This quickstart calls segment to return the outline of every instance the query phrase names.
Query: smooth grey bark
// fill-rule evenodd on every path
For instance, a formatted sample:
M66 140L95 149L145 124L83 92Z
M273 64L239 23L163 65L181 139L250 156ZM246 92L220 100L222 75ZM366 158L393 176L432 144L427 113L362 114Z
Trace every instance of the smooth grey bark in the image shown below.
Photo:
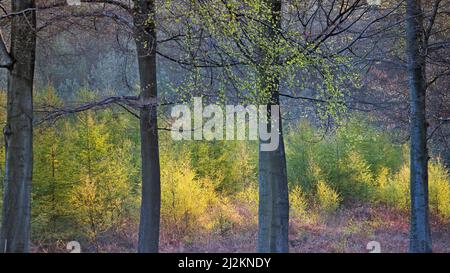
M267 75L263 67L260 71L260 78L262 76L263 88L268 90L270 94L270 103L266 106L268 115L266 127L270 130L278 129L279 139L279 144L277 149L273 151L262 151L261 146L264 142L261 141L259 152L259 167L258 171L259 179L258 246L258 252L288 252L289 202L285 149L282 131L282 124L280 119L279 128L272 128L271 119L273 113L271 113L271 105L279 105L279 76L273 75ZM268 0L272 10L271 27L266 29L267 37L276 43L275 33L273 27L281 27L281 0ZM266 56L262 56L262 61L266 62L265 57ZM277 60L267 60L271 63ZM264 55L264 49L260 52ZM280 112L277 116L281 117Z
M35 29L36 20L34 11L27 11L12 18L11 27L11 45L10 56L13 62L9 67L7 95L7 121L4 131L6 150L2 223L0 235L0 252L29 252L30 224L30 206L33 159L32 150L32 137L33 103L32 94L34 75L36 39ZM20 12L34 7L34 0L17 0L12 2L12 12Z
M279 136L279 147L274 151L262 151L260 144L259 157L259 216L258 225L259 229L258 236L258 252L268 253L277 252L289 252L288 243L289 211L288 182L287 179L286 160L283 136L282 135L282 126L280 122L280 127L278 132ZM270 119L272 114L268 108L268 131L271 127ZM270 104L266 107L270 108Z
M158 252L159 242L160 218L160 201L161 197L160 188L160 167L157 122L157 103L156 52L155 8L155 1L151 0L135 0L133 13L135 29L135 40L137 49L140 80L140 104L141 102L140 117L141 155L142 189L139 233L138 252Z
M423 14L420 0L407 0L406 23L406 29L408 80L411 112L410 115L410 139L411 143L410 156L410 183L411 205L410 228L410 235L409 252L432 252L432 246L429 222L428 177L427 125L426 116L426 89L425 34L423 20Z
M271 169L269 165L270 161L270 157L268 153L260 150L259 151L258 173L259 181L259 198L258 221L258 243L257 248L258 252L266 253L271 252L270 244L271 240L272 214L273 216L272 201L272 189L271 184L273 180L269 176L270 169Z

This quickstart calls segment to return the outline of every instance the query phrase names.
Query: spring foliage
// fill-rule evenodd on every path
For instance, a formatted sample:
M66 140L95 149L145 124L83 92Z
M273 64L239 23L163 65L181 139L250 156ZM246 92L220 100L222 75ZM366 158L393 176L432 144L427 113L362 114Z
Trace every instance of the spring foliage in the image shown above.
M34 133L34 169L32 209L32 241L44 247L54 242L71 240L90 241L95 247L102 236L111 233L118 233L138 223L140 195L140 168L138 120L121 109L113 108L99 111L90 111L57 120L53 123L39 126ZM409 210L409 165L406 146L394 142L388 134L371 127L362 119L351 119L333 131L326 134L304 120L286 129L286 145L290 194L290 220L307 223L325 215L329 215L349 203L384 204L392 208L405 211ZM174 142L166 131L160 133L162 197L161 216L163 235L173 239L189 241L203 234L227 234L238 229L251 229L257 226L258 197L257 180L257 143L242 141L193 142ZM429 162L430 207L432 214L445 221L450 221L450 185L447 170L437 157ZM36 95L38 105L55 105L62 104L54 90L50 88ZM97 94L83 90L79 95L79 101ZM0 122L4 123L5 115L0 115ZM4 105L4 92L0 97ZM1 162L1 175L5 165ZM4 154L4 146L0 152Z

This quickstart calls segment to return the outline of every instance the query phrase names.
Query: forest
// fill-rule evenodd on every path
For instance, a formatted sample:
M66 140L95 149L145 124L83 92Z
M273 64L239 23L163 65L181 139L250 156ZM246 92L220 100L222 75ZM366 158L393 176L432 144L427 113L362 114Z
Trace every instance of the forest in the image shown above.
M0 253L150 253L154 252L211 253L364 253L371 252L394 253L450 253L450 91L450 0L36 0L0 0L0 122L3 129L0 142L1 210Z

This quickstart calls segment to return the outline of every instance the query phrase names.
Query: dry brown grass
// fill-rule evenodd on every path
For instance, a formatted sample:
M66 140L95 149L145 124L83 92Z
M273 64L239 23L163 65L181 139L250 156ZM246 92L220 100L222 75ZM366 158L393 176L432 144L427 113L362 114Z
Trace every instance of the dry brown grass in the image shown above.
M381 252L393 253L406 252L408 247L408 214L382 206L353 205L355 206L340 209L325 219L321 219L314 221L303 221L299 219L291 219L289 236L290 244L290 252L297 253L314 253L329 252L338 253L342 252L349 253L368 252L366 246L369 241L378 241L381 245ZM162 227L160 248L161 252L245 252L254 252L256 248L257 228L255 224L249 225L244 224L224 233L216 232L202 232L182 238L174 235L169 227ZM134 252L137 244L137 223L129 223L124 230L109 232L98 239L99 252ZM433 245L434 252L450 252L450 225L442 222L436 217L432 217L431 222ZM53 246L44 248L34 244L32 252L66 252L64 242L57 242ZM83 248L83 252L95 252L95 247L89 244Z

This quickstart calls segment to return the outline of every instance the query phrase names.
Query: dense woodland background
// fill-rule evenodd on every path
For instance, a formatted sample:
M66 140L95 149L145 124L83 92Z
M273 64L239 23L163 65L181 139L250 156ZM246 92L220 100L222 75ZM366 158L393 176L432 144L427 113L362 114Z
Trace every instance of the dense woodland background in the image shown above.
M80 241L83 252L133 252L138 251L187 252L337 252L367 252L366 245L369 241L380 241L383 252L402 252L431 251L450 252L450 182L449 177L450 57L450 4L448 0L416 1L384 0L378 5L356 0L246 1L82 1L82 6L68 6L65 1L17 1L33 11L12 7L10 1L1 1L0 23L2 38L12 54L11 25L22 26L18 33L27 37L26 28L36 35L35 55L29 63L35 63L31 85L15 92L12 86L13 64L2 66L0 80L1 127L7 126L8 93L32 90L32 161L32 179L29 197L16 198L30 204L28 248L21 245L11 252L66 252L67 241ZM170 130L170 109L174 104L190 103L193 96L202 96L205 103L228 104L281 104L283 148L269 156L258 151L258 141L173 141ZM431 241L420 248L411 248L411 216L411 184L426 180L412 180L411 158L417 159L411 151L411 120L415 119L411 106L411 59L407 28L409 7L419 4L423 20L420 58L426 93L426 106L423 110L426 148L422 150L427 170L428 207L425 226L430 226ZM264 246L264 204L266 196L260 194L263 182L287 185L289 219L274 217L272 229L282 230L273 237L286 239L286 247L276 239L276 247ZM141 102L147 95L158 100L158 106L149 130L157 130L158 138L147 151L160 151L147 162L143 156L143 138L155 140L154 133L143 134L142 119L154 112ZM150 185L160 185L160 214L146 214L144 203L154 207L157 198L142 191L143 180ZM285 176L265 178L261 170L276 161L287 170ZM4 177L7 165L5 139L1 136L0 176ZM143 213L153 219L147 235L142 225ZM158 236L160 242L146 246L146 236ZM4 192L3 215L11 201ZM35 26L19 20L36 16ZM148 181L142 171L148 167L150 173Z

